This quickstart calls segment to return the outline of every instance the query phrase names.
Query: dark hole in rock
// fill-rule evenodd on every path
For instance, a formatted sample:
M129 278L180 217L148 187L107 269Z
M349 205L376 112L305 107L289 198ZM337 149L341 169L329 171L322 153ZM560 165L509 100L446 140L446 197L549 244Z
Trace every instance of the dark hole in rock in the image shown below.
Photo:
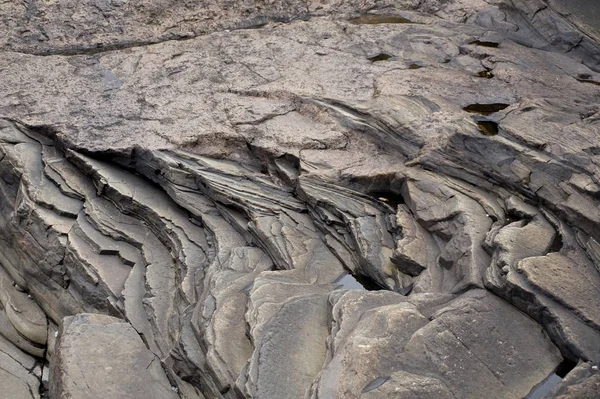
M389 376L387 377L380 377L372 381L364 387L361 393L365 393L369 392L378 388L388 381L390 378Z
M578 74L578 79L582 79L585 80L590 79L593 77L589 74Z
M410 69L419 69L423 67L424 66L422 62L418 61L414 61L416 62L411 62L408 67Z
M510 105L509 104L499 103L492 103L488 104L470 104L463 108L463 110L472 113L476 113L484 115L489 115L493 113L497 112L506 108Z
M155 169L154 171L155 175L160 175L161 172L160 169Z
M394 15L381 15L369 14L365 14L358 17L350 19L349 22L357 24L393 24L414 23L406 18L400 16Z
M560 232L556 232L554 239L549 249L550 253L554 252L558 252L562 249L563 245L563 241Z
M484 78L488 78L489 79L494 77L494 75L491 71L485 70L477 73L477 76Z
M406 203L400 194L394 193L390 191L372 191L367 194L386 204L395 209L396 209L398 205Z
M575 367L577 363L567 359L566 359L558 365L554 372L541 382L533 388L525 398L526 399L542 399L546 397L556 386L560 384L569 372Z
M373 62L381 61L385 61L391 58L393 58L393 56L385 53L381 53L371 57L368 57L368 61L369 60Z
M565 378L569 372L570 373L577 365L577 362L572 360L566 359L564 359L557 367L555 371L556 374L561 378Z
M492 136L497 135L499 131L498 129L498 125L496 122L485 120L479 120L478 122L477 120L477 125L481 133L482 133L487 136Z
M495 42L487 41L474 40L474 41L469 42L469 44L481 46L486 47L494 48L498 48L499 47L499 43Z

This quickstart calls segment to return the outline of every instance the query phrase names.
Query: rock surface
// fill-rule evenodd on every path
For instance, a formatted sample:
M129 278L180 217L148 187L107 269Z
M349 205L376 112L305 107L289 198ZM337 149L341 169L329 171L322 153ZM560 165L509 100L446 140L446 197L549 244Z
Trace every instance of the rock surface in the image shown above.
M81 314L65 318L61 327L60 335L52 363L51 376L53 383L50 393L51 397L82 398L125 398L130 397L159 398L164 399L177 397L161 367L160 361L157 356L147 349L140 337L130 324L120 319L100 314Z
M0 275L0 386L14 398L333 398L593 398L597 396L600 337L600 26L560 0L472 0L275 2L28 1L0 3Z

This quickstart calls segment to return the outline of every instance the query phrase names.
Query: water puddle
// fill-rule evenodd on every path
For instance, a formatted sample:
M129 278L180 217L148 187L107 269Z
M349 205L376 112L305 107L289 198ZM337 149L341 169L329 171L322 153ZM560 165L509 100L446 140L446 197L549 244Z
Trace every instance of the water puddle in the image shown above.
M489 115L493 113L498 112L508 107L510 104L498 103L480 104L470 104L463 108L464 111L472 113L477 113L483 115Z
M337 284L337 288L340 289L350 290L354 289L365 290L365 287L354 277L350 274L344 274L333 282Z
M477 125L480 132L486 136L494 136L498 134L499 133L498 124L495 122L487 120L476 120Z
M474 45L483 46L481 47L497 48L499 47L499 43L490 41L485 41L475 40L470 42L469 43L469 44Z
M414 23L406 18L400 16L394 15L383 15L369 14L365 14L355 18L349 19L349 22L356 24L397 24Z
M369 60L373 62L384 61L391 59L389 58L393 58L393 56L385 53L381 53L371 57L368 57L368 61Z
M389 376L387 377L380 377L372 381L364 387L361 393L365 393L369 392L378 388L388 381L390 378Z
M413 61L415 62L411 62L408 66L408 68L412 70L417 69L419 69L423 67L424 65L422 62L418 61Z
M383 289L373 280L369 276L355 275L349 273L345 273L333 282L338 285L337 289L347 289L345 290L355 289L373 291Z
M533 388L530 392L524 399L542 399L546 397L553 389L561 383L569 372L576 366L575 362L566 359L557 366L556 370L545 379Z
M542 399L549 393L559 384L564 380L556 374L554 373L548 377L532 390L525 399Z

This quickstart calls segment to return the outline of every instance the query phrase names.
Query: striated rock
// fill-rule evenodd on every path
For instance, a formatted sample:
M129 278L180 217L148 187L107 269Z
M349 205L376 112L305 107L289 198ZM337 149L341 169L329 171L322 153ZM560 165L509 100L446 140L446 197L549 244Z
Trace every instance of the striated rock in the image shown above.
M584 14L576 10L584 1L536 0L277 2L33 1L0 5L0 357L0 382L10 398L158 397L163 398L478 398L595 397L600 356L600 48L592 1Z

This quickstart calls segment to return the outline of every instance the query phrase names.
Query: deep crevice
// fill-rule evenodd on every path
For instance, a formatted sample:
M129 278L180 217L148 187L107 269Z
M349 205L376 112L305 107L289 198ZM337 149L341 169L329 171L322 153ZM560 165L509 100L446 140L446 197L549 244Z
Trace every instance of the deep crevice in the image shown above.
M548 377L532 388L530 392L526 395L525 399L541 399L546 398L549 393L557 386L562 383L567 374L573 370L577 366L577 362L572 360L564 359Z
M562 249L563 245L563 240L560 231L556 231L554 239L548 250L549 253L558 252Z

